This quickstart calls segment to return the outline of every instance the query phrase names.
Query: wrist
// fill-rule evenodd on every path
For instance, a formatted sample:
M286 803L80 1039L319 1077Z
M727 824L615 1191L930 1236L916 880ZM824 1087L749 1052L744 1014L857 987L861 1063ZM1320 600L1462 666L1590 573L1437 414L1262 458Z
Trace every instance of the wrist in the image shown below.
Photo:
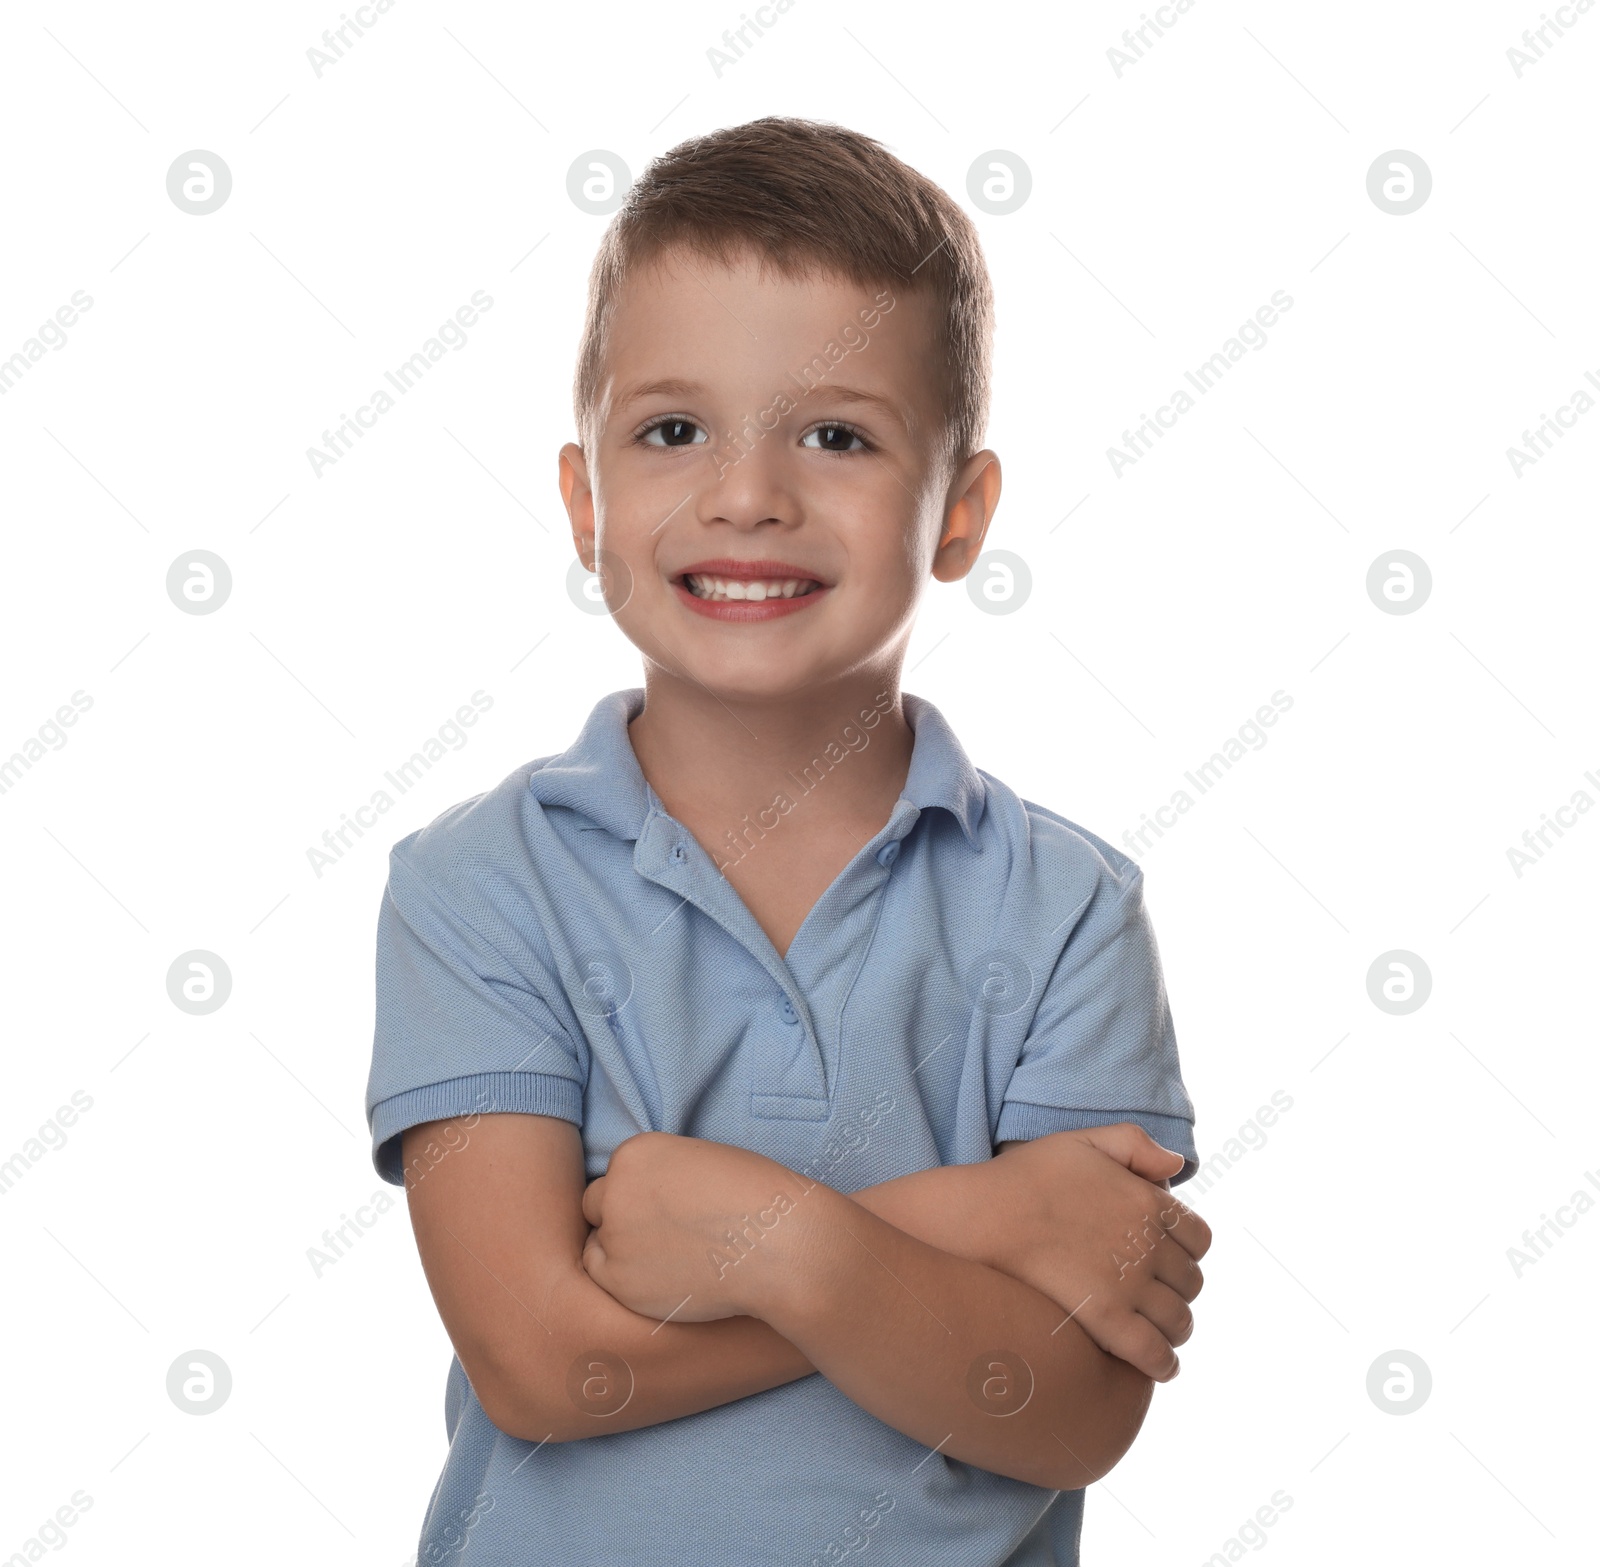
M1002 1198L995 1186L992 1160L968 1164L932 1167L848 1194L851 1202L899 1229L943 1251L1007 1272L1001 1263L1007 1226L998 1221L1003 1217Z
M724 1291L742 1314L760 1319L781 1332L779 1325L815 1294L820 1283L817 1261L820 1235L837 1231L842 1212L855 1209L850 1200L773 1162L769 1180L753 1188L752 1199L726 1237L722 1252L726 1266L719 1263Z

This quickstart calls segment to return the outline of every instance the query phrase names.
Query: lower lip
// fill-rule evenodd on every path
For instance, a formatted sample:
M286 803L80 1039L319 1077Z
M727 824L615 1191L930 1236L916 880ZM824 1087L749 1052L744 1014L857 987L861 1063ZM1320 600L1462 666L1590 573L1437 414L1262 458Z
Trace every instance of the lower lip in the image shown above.
M710 600L698 597L679 581L673 581L671 585L681 602L697 614L722 621L741 622L766 621L797 613L809 607L824 596L829 589L819 585L806 594L790 598L768 598L762 601Z

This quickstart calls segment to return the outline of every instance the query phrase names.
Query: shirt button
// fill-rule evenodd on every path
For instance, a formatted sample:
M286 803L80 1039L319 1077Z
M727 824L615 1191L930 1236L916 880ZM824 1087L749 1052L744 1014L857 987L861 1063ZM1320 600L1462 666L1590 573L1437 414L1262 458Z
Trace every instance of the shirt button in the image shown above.
M789 997L785 994L780 1001L780 1013L785 1023L793 1025L799 1023L799 1017Z
M880 865L887 867L893 864L898 855L900 846L898 840L891 840L880 848L875 857Z
M685 863L687 856L686 846L681 842L677 842L671 847L671 858L674 863L681 864Z

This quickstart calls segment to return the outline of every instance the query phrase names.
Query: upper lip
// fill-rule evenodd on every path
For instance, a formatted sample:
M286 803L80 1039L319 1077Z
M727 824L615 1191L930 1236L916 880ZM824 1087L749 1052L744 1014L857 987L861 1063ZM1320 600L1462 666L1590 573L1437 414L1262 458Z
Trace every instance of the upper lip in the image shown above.
M708 576L740 580L754 580L758 579L811 581L827 585L815 571L779 561L767 560L741 560L730 558L719 558L699 562L682 568L676 576Z

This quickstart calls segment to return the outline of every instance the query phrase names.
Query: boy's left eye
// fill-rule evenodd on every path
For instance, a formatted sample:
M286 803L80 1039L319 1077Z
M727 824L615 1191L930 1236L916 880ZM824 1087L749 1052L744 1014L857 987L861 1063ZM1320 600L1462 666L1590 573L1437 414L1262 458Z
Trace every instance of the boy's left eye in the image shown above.
M807 432L801 443L816 449L834 452L847 453L856 449L864 450L868 448L865 439L851 426L840 424L822 424ZM812 442L813 436L826 437L814 446ZM859 443L858 449L850 446L851 441Z

